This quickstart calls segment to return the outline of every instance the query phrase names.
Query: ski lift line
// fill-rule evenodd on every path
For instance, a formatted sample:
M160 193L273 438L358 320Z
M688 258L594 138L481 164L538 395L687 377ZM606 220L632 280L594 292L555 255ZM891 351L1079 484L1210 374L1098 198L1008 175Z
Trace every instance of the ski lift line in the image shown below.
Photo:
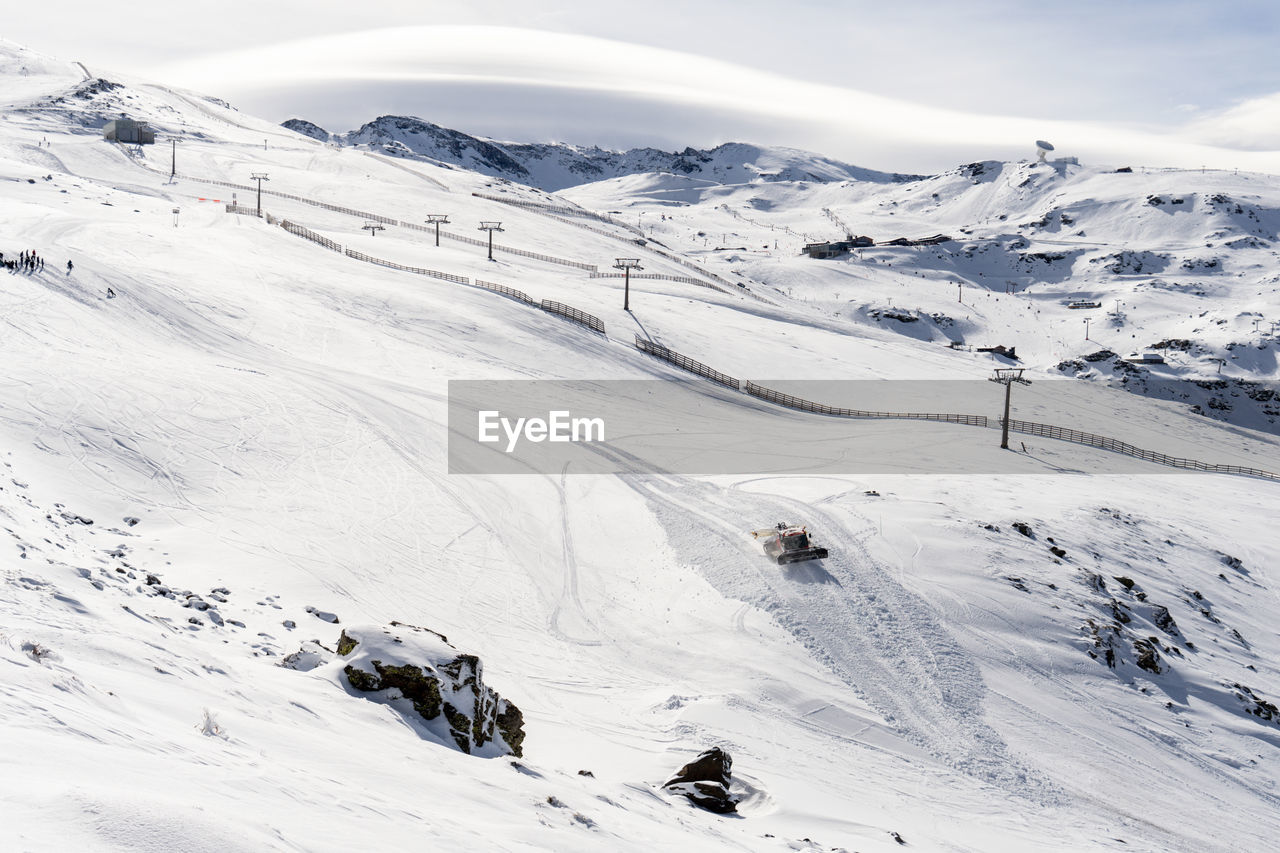
M383 224L390 224L414 230L427 231L426 227L417 223L407 222L369 212L333 204L298 195L263 188L262 195L286 199L343 214ZM494 250L545 262L591 271L598 271L596 265L551 256L499 244L493 244ZM175 177L236 189L256 192L258 187L185 174L176 174ZM488 245L486 241L442 231L440 237L473 245ZM154 172L158 171L141 162L142 167Z
M265 213L267 224L278 224L288 232L356 260L392 269L482 289L512 298L530 307L536 308L582 326L607 337L606 325L600 318L572 306L553 300L537 301L521 291L498 284L479 280L472 281L468 277L439 271L404 265L351 249L289 220L278 220L269 213ZM257 210L247 209L255 214ZM232 206L228 205L229 213Z
M695 281L686 282L715 289L728 294L745 293L756 300L771 304L769 300L756 294L748 288L737 286L732 282L687 260L667 253L638 240L634 241L589 225L564 218L551 212L554 208L549 205L543 206L533 202L509 199L476 192L472 192L473 196L513 206L522 207L560 222L594 232L613 239L637 246L670 261L686 267L715 282L722 284L727 290L712 284ZM585 215L643 234L639 230L601 215L583 209L582 214L574 210L574 215ZM677 281L681 279L671 278Z
M472 196L513 206L544 211L548 213L569 216L580 216L615 225L637 234L643 236L641 229L615 219L605 214L600 214L579 206L559 205L525 200L505 198L497 195L478 192L472 192Z
M1009 419L1009 430L1081 444L1169 466L1208 472L1280 480L1280 474L1251 467L1208 463L1144 450L1118 440L1065 428ZM987 427L987 416L928 413L896 413L841 409L783 394L748 381L740 390L754 397L783 406L813 413L854 418L898 418L927 420ZM543 300L539 307L543 310L607 335L603 323L599 318L558 302ZM281 221L282 228L337 251L344 251L337 243L292 223ZM400 270L413 271L417 270L350 250L344 250L347 256ZM282 193L269 193L328 208L330 205ZM471 284L466 278L445 273L438 276L456 283ZM211 183L247 189L253 188L227 182L205 181ZM637 335L636 348L649 352ZM678 366L683 366L677 361L670 361ZM270 214L267 221L274 221Z
M630 278L646 278L663 280L663 282L679 282L683 284L695 284L699 287L704 287L720 293L725 292L721 288L687 275L673 275L665 273L632 273ZM626 278L624 273L590 273L587 278Z
M428 231L427 227L421 224L402 221L364 211L348 208L285 192L262 189L262 193L303 203L351 216L356 216L379 223L392 224L413 230ZM559 258L499 244L493 244L494 250L555 264L568 266L592 272L599 272L596 265ZM692 269L729 287L734 287L732 283L713 273L708 272L685 260L649 247L643 247L654 253ZM174 175L185 179L256 192L256 187L201 177L185 175ZM441 231L441 237L473 245L487 245L486 241ZM743 286L726 293L743 292L761 302L769 302ZM149 165L143 163L144 168L155 172ZM717 289L714 285L704 285Z
M772 224L766 224L745 216L733 209L732 210L727 203L720 205L720 208L738 220L743 221L761 228L768 227L772 228L779 227L786 233L810 242L817 242L817 237L806 232L797 232L786 225L776 226Z

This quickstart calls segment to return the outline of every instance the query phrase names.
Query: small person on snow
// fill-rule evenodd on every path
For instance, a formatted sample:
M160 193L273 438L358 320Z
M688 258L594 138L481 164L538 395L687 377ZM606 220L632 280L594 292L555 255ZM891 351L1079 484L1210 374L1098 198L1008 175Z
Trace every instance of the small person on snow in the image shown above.
M107 291L107 298L112 299L116 297L116 294L112 288L108 286Z
M73 264L71 260L68 260L67 265L67 275L70 276L72 272L73 268Z

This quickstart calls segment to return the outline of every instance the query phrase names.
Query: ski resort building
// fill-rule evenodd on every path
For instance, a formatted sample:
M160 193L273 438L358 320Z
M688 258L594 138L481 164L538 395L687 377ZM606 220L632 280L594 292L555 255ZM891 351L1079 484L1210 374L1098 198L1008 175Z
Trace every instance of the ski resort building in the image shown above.
M804 251L810 258L821 259L828 259L837 257L856 248L862 248L874 246L874 242L870 237L862 236L850 236L846 240L834 242L824 242L812 243L804 245Z
M107 123L103 129L104 140L132 144L155 144L155 133L146 122L141 122L126 118L121 118Z

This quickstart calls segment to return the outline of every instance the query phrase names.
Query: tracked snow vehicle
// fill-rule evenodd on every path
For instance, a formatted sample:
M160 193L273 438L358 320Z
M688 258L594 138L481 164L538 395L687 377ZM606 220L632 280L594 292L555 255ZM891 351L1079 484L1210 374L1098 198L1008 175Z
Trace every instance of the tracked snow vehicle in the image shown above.
M773 527L752 531L752 536L763 543L764 553L780 565L829 557L828 549L813 544L805 527L782 522Z

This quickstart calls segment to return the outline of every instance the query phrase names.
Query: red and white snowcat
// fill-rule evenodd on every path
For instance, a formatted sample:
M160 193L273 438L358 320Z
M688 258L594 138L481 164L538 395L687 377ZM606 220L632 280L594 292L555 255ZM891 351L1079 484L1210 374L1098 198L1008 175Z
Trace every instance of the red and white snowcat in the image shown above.
M773 527L752 531L752 537L761 541L766 555L780 565L829 557L827 549L813 544L805 527L782 522Z

